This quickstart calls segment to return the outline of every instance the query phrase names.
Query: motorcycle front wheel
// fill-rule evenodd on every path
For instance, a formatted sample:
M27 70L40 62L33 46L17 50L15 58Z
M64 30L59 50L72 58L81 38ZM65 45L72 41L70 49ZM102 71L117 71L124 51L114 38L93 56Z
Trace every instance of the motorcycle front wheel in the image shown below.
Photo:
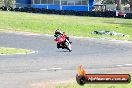
M65 42L66 47L69 51L70 53L72 51L71 46L71 44L67 42Z

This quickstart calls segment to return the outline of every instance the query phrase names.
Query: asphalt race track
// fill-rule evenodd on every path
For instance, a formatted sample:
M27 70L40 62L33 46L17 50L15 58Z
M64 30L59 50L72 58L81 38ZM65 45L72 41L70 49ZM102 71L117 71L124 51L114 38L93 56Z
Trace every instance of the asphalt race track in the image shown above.
M132 67L132 43L130 42L118 41L109 41L96 39L80 38L71 38L73 51L71 52L67 52L67 50L58 49L56 48L56 44L53 40L53 36L39 35L22 34L10 33L0 33L0 47L8 47L21 48L28 49L36 51L36 52L32 54L22 55L6 55L8 56L2 55L0 57L0 88L31 88L31 84L35 83L53 81L57 81L74 79L75 78L77 66L81 65L85 68L88 73L112 73L119 70L123 67L125 73L125 68L128 69L126 68Z

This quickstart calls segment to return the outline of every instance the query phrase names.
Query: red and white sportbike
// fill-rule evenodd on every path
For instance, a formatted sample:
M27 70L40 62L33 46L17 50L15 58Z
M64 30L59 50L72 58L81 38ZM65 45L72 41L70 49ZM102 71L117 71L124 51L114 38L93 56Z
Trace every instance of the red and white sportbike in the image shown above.
M59 49L60 48L69 50L70 53L72 51L71 46L71 42L69 42L69 41L66 37L65 35L60 35L53 40L56 42L57 42L57 48Z

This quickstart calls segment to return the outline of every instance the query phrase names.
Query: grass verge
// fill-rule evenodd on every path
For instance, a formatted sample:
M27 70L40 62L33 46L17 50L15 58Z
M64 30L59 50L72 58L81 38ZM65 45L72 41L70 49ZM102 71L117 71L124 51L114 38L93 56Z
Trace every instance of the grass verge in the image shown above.
M32 52L32 51L24 49L9 48L1 47L0 48L0 55L8 55L21 54L27 54Z
M128 84L87 84L83 86L81 86L75 83L72 83L68 84L61 84L56 87L57 88L131 88L132 87L132 83Z
M45 34L53 34L55 29L58 28L63 30L61 31L65 31L68 35L73 36L79 36L99 38L113 39L113 38L117 39L126 40L132 40L132 20L130 19L111 18L107 18L89 17L71 16L57 15L43 14L39 14L15 12L8 12L0 11L0 27L1 31L16 31L29 32ZM130 36L128 38L124 37L111 36L101 35L95 35L90 33L94 31L95 30L104 30L113 31L125 34Z
M70 84L66 83L59 84L54 88L132 88L132 82L128 84L85 84L84 86L80 86L80 85L74 82L72 83L68 83ZM132 76L132 75L131 74L131 76Z

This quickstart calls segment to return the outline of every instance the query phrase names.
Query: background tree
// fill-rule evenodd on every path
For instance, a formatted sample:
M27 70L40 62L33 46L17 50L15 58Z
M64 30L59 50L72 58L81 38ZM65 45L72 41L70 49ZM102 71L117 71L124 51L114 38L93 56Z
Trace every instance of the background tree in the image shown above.
M11 6L11 7L15 5L15 1L17 0L3 0L4 5L8 7Z
M115 2L115 0L103 0L103 4L114 4Z
M132 0L129 0L128 2L130 6L130 11L132 11Z
M121 10L121 0L116 0L116 10Z
M122 0L122 4L126 5L128 2L128 0Z
M0 0L0 4L3 4L3 0Z

